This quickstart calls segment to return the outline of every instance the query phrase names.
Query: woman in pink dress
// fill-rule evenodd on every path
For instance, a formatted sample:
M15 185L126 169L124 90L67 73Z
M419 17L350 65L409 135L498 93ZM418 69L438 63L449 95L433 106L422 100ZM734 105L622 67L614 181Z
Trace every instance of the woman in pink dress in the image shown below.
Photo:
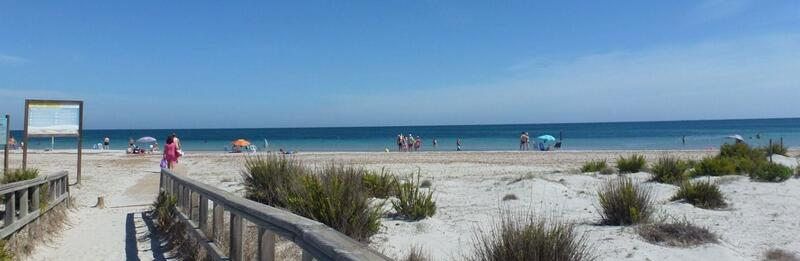
M178 160L180 156L178 152L178 149L177 144L173 141L175 141L175 137L171 135L167 138L165 147L163 152L164 158L167 162L168 166L169 169L173 169Z

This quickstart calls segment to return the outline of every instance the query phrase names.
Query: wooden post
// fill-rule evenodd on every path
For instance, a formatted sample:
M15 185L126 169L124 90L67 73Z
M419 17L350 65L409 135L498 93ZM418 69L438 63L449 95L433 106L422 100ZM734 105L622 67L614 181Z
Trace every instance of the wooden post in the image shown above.
M231 212L230 215L230 259L233 261L243 261L244 253L242 245L243 245L243 221L241 217L236 215L235 213Z
M187 215L189 218L189 220L194 220L193 215L194 211L194 204L193 202L194 196L190 188L187 188L187 202L188 206L187 207Z
M304 250L303 249L302 257L302 261L312 261L314 259L313 257L308 251Z
M77 169L76 184L81 184L82 154L83 122L83 101L79 101L79 125L77 143L78 143L77 152Z
M772 139L769 139L769 143L768 152L770 162L773 162L772 151Z
M5 210L4 227L8 227L14 223L16 218L15 201L15 194L16 193L12 192L5 195L5 200L6 206Z
M31 196L32 200L31 201L33 210L34 209L39 209L40 207L40 197L39 193L40 189L40 185L37 185L32 187L32 192ZM44 213L39 213L42 214Z
M28 189L24 189L19 191L18 190L19 196L19 207L20 205L19 213L19 217L21 218L26 217L29 211L28 204Z
M25 170L27 166L27 151L29 144L28 132L28 128L29 120L28 121L29 113L29 100L25 100L24 119L24 126L22 146L23 152L22 169Z
M5 115L6 123L6 127L7 127L5 131L6 133L6 139L7 140L3 141L5 145L4 148L4 164L3 171L4 175L7 175L8 171L9 146L8 141L8 140L10 136L10 124L11 124L10 120L10 116L7 114Z
M199 209L198 214L199 216L198 221L199 225L199 229L205 233L206 233L208 225L207 223L208 217L208 200L204 195L200 194L199 197Z
M259 227L258 234L258 245L257 260L262 261L275 261L275 250L276 238L274 233L262 227Z
M213 240L218 242L221 232L223 224L223 206L218 202L214 202L212 220L212 236Z

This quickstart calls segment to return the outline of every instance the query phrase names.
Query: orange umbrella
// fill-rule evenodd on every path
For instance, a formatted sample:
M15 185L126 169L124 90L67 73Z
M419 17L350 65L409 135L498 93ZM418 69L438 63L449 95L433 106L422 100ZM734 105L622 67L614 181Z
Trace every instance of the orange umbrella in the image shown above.
M239 139L232 142L232 145L241 147L245 147L250 145L251 143L248 141L244 139Z

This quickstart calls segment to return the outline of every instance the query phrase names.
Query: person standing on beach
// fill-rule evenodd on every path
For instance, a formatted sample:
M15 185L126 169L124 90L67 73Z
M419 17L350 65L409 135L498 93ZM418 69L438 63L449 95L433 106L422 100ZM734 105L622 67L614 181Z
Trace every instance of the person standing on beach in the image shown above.
M528 141L529 143L529 137L527 133L528 132L522 132L520 136L520 145L519 147L520 151L525 151L529 150Z
M419 151L422 145L422 141L421 137L417 136L415 140L414 146L414 150L417 151Z
M682 143L685 147L686 143L686 136L684 136L686 135L682 136Z
M104 136L103 145L103 150L107 150L110 149L110 138L106 136L105 138Z
M163 153L163 159L167 161L168 169L173 170L180 156L178 152L178 148L176 142L175 144L176 136L171 135L167 138Z
M401 133L397 135L397 140L396 140L398 148L398 151L402 152L403 150L404 141L403 143L404 138L403 135Z
M462 142L460 138L461 137L457 138L456 144L457 146L457 151L461 151L462 149Z
M435 148L436 150L438 144L438 140L435 138L434 137L432 141L432 145L435 151Z

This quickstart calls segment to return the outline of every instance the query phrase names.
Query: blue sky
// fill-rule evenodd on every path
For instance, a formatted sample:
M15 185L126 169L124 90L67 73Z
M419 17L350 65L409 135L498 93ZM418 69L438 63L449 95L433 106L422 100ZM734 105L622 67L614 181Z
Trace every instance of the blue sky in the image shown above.
M800 117L800 1L731 1L561 1L545 2L523 1L288 1L279 2L141 1L130 3L76 1L33 4L25 1L0 1L0 112L13 114L15 127L20 128L24 98L71 99L85 100L87 128L173 128L355 126L522 123Z

